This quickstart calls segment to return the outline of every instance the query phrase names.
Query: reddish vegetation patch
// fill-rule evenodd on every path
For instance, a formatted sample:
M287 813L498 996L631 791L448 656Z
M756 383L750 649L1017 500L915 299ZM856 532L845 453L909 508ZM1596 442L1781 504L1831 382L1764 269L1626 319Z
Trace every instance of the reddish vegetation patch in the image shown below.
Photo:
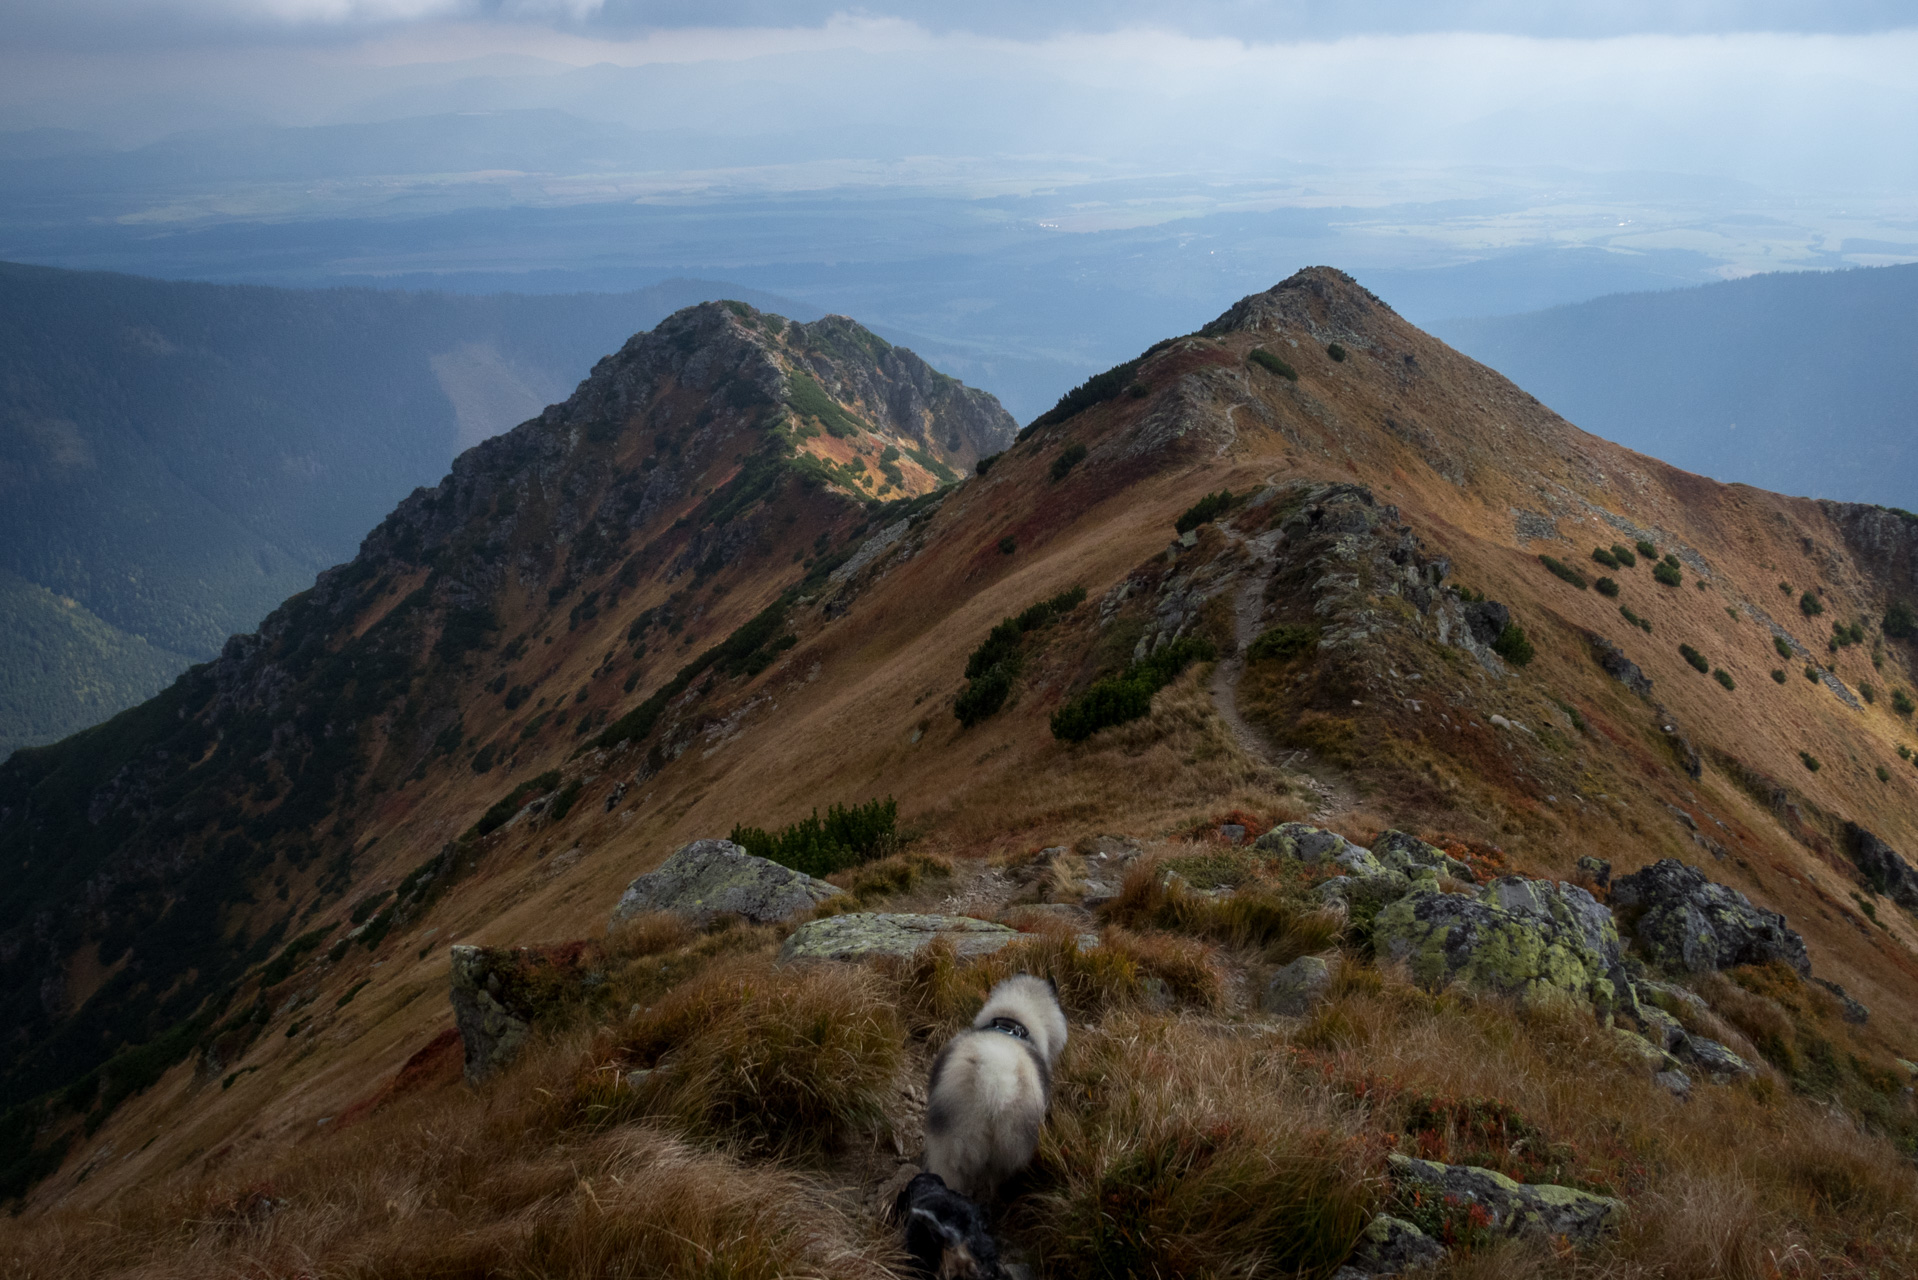
M400 1097L453 1083L461 1078L463 1071L463 1048L460 1034L456 1027L447 1027L407 1059L393 1079L375 1093L350 1105L335 1120L335 1129L344 1128L363 1119L385 1104Z
M1245 833L1242 843L1250 843L1271 829L1271 824L1256 815L1240 809L1234 809L1221 816L1196 824L1184 834L1191 840L1204 840L1225 843L1225 838L1221 833L1222 826L1234 824L1244 827Z

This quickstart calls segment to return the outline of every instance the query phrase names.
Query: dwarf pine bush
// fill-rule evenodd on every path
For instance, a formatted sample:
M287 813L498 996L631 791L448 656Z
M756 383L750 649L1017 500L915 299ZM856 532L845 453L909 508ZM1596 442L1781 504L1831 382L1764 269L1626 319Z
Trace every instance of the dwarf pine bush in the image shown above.
M1249 360L1277 376L1296 382L1299 376L1295 368L1282 358L1264 348L1254 348L1248 355Z
M1535 648L1522 628L1516 622L1508 622L1492 645L1494 652L1515 666L1526 666L1535 658Z
M1189 636L1168 644L1147 658L1129 665L1124 672L1099 680L1052 716L1050 725L1054 738L1074 742L1082 741L1100 730L1148 715L1153 695L1176 677L1193 661L1210 661L1217 655L1211 641Z
M1702 673L1708 672L1712 667L1707 659L1698 651L1688 644L1680 644L1679 649L1681 654L1689 664Z
M1229 510L1234 498L1228 489L1206 495L1180 515L1175 522L1176 531L1182 534L1212 521Z
M819 878L893 853L898 846L896 801L889 796L883 801L875 799L852 807L832 804L823 820L815 807L811 815L774 832L736 824L728 838L751 854Z
M1618 582L1608 576L1597 578L1594 584L1595 589L1601 594L1613 598L1619 597L1620 589Z
M1614 552L1602 547L1593 549L1592 560L1607 568L1614 569L1622 568L1622 564Z
M1611 553L1621 567L1630 568L1636 565L1637 557L1632 550L1621 544L1614 543L1610 548Z
M1656 581L1662 584L1675 587L1681 585L1683 580L1681 567L1675 557L1669 555L1653 567L1653 575Z
M1570 584L1581 590L1587 589L1588 583L1582 573L1554 557L1541 553L1538 557L1540 563L1555 575Z

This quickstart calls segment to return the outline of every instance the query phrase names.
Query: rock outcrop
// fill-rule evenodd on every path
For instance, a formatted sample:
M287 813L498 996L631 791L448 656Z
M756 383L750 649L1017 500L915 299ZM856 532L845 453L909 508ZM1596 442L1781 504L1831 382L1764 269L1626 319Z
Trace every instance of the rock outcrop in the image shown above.
M1783 961L1804 977L1810 974L1810 963L1803 938L1788 926L1784 916L1755 906L1740 892L1708 880L1702 872L1676 860L1665 859L1615 881L1609 898L1615 907L1625 908L1628 927L1648 960L1669 969L1696 973L1742 965Z
M1367 1226L1347 1263L1334 1273L1333 1280L1377 1280L1384 1277L1394 1277L1435 1263L1446 1253L1443 1245L1411 1223L1388 1214L1378 1214Z
M1369 852L1385 869L1398 871L1410 877L1431 869L1467 883L1476 882L1476 874L1467 864L1451 857L1439 848L1402 831L1388 830L1380 835Z
M658 868L633 880L612 912L613 925L647 911L669 911L702 925L722 915L736 915L754 923L776 923L790 918L844 892L836 886L748 853L738 845L724 839L702 839L680 847Z
M1261 995L1260 1006L1264 1012L1285 1016L1302 1016L1323 1000L1336 975L1336 961L1320 956L1305 956L1292 961L1274 974Z
M1335 833L1306 824L1293 822L1282 824L1258 838L1253 846L1258 850L1295 858L1312 866L1329 861L1343 868L1351 875L1368 876L1380 874L1385 869L1368 850Z
M911 956L940 938L948 942L962 959L995 952L1021 935L1011 928L970 917L917 914L849 913L803 923L785 942L778 957L781 963L805 960L857 961L879 956Z
M1574 1243L1589 1243L1620 1224L1626 1209L1622 1201L1560 1186L1544 1184L1522 1184L1493 1170L1463 1165L1447 1165L1392 1153L1388 1158L1392 1176L1401 1189L1412 1188L1450 1204L1481 1207L1488 1217L1490 1230L1501 1235L1536 1235L1551 1238L1562 1237Z
M577 943L553 947L496 948L457 944L451 948L451 1001L464 1049L465 1078L475 1085L509 1064L523 1047L534 1022L564 1001L605 981L594 965L595 956L589 945Z
M1869 884L1909 911L1918 913L1918 872L1878 836L1854 823L1848 823L1845 832L1848 850L1853 861Z
M1511 876L1488 883L1477 896L1437 892L1434 881L1415 882L1411 892L1381 910L1373 925L1373 944L1381 958L1406 961L1418 981L1436 989L1456 981L1478 989L1515 995L1527 1000L1582 999L1609 1011L1626 992L1618 935L1610 912L1578 886Z

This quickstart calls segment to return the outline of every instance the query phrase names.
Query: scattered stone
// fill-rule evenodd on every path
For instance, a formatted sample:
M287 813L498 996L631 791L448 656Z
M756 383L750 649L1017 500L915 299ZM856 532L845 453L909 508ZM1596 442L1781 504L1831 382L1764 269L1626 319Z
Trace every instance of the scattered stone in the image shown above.
M1709 1004L1696 993L1684 987L1640 977L1632 980L1638 1003L1669 1010L1673 1005L1682 1005L1693 1013L1702 1016L1709 1011Z
M1577 886L1511 876L1486 884L1477 897L1437 892L1434 881L1415 882L1410 893L1380 910L1373 927L1374 949L1385 959L1407 961L1416 980L1435 989L1455 980L1472 987L1516 995L1528 1001L1571 997L1611 1011L1630 990L1621 965L1620 944L1610 911Z
M1470 883L1476 882L1477 876L1469 865L1446 854L1443 850L1403 831L1387 830L1376 840L1370 852L1383 867L1412 876L1422 869L1435 869L1455 879Z
M1596 635L1590 635L1590 640L1593 654L1601 668L1640 697L1648 697L1654 682L1614 644Z
M1694 1064L1707 1073L1717 1083L1724 1083L1731 1079L1756 1075L1756 1069L1733 1051L1716 1041L1687 1033L1676 1048L1678 1056Z
M1708 880L1701 871L1673 859L1664 859L1615 882L1610 895L1613 906L1634 909L1629 926L1648 959L1665 967L1694 973L1777 960L1787 963L1802 976L1810 976L1810 963L1803 938L1788 927L1784 916L1755 906L1740 892Z
M1261 996L1260 1006L1265 1012L1285 1016L1302 1016L1322 1001L1336 975L1336 957L1330 960L1321 956L1303 956L1276 971Z
M1501 714L1493 714L1488 717L1490 723L1496 727L1510 729L1514 727L1512 722Z
M757 924L783 921L845 891L836 886L751 854L729 840L703 839L681 846L657 869L633 880L613 911L613 924L648 911L672 911L702 926L721 915L737 915Z
M1294 822L1283 824L1259 838L1253 846L1258 850L1276 853L1314 865L1330 860L1354 875L1367 876L1380 874L1384 869L1369 851L1337 834L1307 824Z
M1220 826L1218 830L1218 836L1233 845L1238 845L1244 842L1248 833L1246 827L1240 824L1227 823Z
M1614 1026L1612 1032L1621 1048L1630 1059L1640 1064L1650 1073L1656 1073L1677 1068L1677 1060L1670 1054L1644 1037L1623 1027Z
M1387 1157L1395 1183L1428 1189L1440 1199L1481 1206L1490 1217L1490 1228L1498 1234L1564 1237L1573 1243L1586 1244L1620 1225L1626 1206L1618 1200L1551 1184L1521 1184L1499 1172L1472 1166L1450 1166L1394 1153Z
M1692 1088L1692 1082L1685 1072L1677 1068L1656 1072L1653 1077L1654 1082L1681 1100L1688 1099Z
M1410 1270L1430 1266L1446 1254L1443 1245L1409 1222L1386 1214L1378 1214L1367 1226L1347 1263L1334 1273L1333 1280L1378 1280L1385 1277L1396 1277Z
M466 1081L476 1084L510 1063L524 1045L533 1022L570 996L604 981L604 975L591 967L595 954L590 945L577 943L556 947L504 948L456 945L451 948L451 1001L463 1046Z
M1012 928L970 917L917 914L849 913L803 923L785 942L778 957L781 963L803 960L831 960L856 961L883 955L909 957L938 939L946 939L962 959L995 952L1021 936Z
M1611 882L1611 862L1588 855L1579 857L1576 865L1578 869L1590 875L1595 885L1601 890L1608 890Z
M1847 823L1845 833L1850 856L1870 885L1909 911L1918 913L1918 872L1876 835L1854 823Z
M1663 1051L1671 1051L1678 1045L1686 1033L1682 1025L1671 1015L1655 1005L1641 1002L1635 1014L1644 1031L1645 1038Z
M1511 614L1508 607L1496 601L1480 601L1466 605L1462 611L1471 637L1481 645L1490 646L1497 641L1511 621Z
M1840 984L1821 978L1812 978L1811 981L1833 995L1840 1003L1842 1016L1846 1022L1856 1025L1863 1025L1869 1021L1870 1013L1868 1008L1850 996Z

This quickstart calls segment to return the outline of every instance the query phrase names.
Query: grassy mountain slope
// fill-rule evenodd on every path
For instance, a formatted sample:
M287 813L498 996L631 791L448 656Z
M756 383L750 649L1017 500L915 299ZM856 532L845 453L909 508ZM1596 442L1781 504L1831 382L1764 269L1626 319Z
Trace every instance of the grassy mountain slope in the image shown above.
M0 263L0 568L79 603L106 623L163 651L204 660L328 566L349 557L361 536L405 493L440 476L456 451L530 417L565 394L592 360L680 306L734 290L683 280L628 294L572 298L468 297L359 290L307 291L200 285ZM53 687L34 694L38 719L5 722L7 744L53 741L130 704L132 696L75 704ZM154 687L146 670L108 666L109 650L95 650L80 678L100 690ZM25 634L3 633L0 648L22 654L35 644ZM8 678L31 686L36 677L22 664Z
M1910 355L1918 338L1918 264L1831 272L1789 272L1665 292L1622 294L1524 315L1442 322L1434 331L1470 355L1497 368L1569 418L1597 434L1702 474L1788 493L1845 498L1918 509L1918 379Z
M1589 1261L1596 1275L1718 1275L1895 1273L1912 1259L1909 1104L1892 1061L1918 1047L1918 921L1869 887L1845 855L1847 822L1918 850L1911 711L1914 651L1886 614L1918 592L1918 530L1895 513L1726 487L1581 433L1496 374L1418 332L1340 273L1314 268L1086 385L964 484L876 507L838 450L938 447L949 424L990 416L974 395L884 372L889 353L841 322L792 327L746 308L700 307L627 344L563 406L463 456L445 482L402 503L347 564L149 705L0 769L0 843L9 876L7 959L10 1131L42 1221L10 1239L46 1275L133 1268L155 1222L220 1221L181 1248L381 1270L562 1271L657 1241L748 1241L738 1267L878 1275L888 1260L875 1222L852 1211L892 1170L882 1134L914 1132L889 1082L918 1071L991 967L809 975L770 967L777 929L693 934L658 922L600 943L607 995L560 1018L522 1071L469 1095L447 1055L447 944L599 940L622 887L688 838L788 823L832 802L897 797L906 853L837 878L869 904L1010 914L1065 989L1075 1022L1057 1138L1006 1226L1049 1275L1236 1268L1265 1257L1323 1276L1345 1255L1393 1145L1626 1196L1633 1226ZM1320 1018L1273 1025L1247 1008L1274 965L1342 935L1297 913L1266 943L1157 914L1144 882L1090 926L1010 910L1138 848L1196 874L1237 874L1212 832L1235 814L1257 825L1306 816L1362 841L1393 825L1447 844L1482 870L1572 878L1587 853L1623 872L1673 856L1787 914L1825 977L1871 1007L1863 1028L1795 977L1740 972L1711 990L1766 1076L1677 1103L1635 1070L1594 1020L1417 990L1344 933L1349 977ZM711 1067L788 1026L869 1028L788 1067L819 1088L716 1131L712 1098L633 1092L625 1073L671 1046ZM1069 743L1050 731L1056 712L1174 644L1212 650L1169 680L1143 716ZM1060 598L1022 632L1003 707L968 727L953 714L971 654L1002 619ZM1534 656L1471 630L1480 597L1508 605ZM668 1152L705 1188L700 1212L644 1180ZM771 1194L773 1149L810 1162L818 1193ZM1581 1261L1493 1250L1493 1274L1565 1274ZM79 1239L62 1216L114 1203L112 1225ZM1658 555L1601 569L1591 551L1645 541ZM1619 585L1610 597L1553 572L1540 556ZM1204 1203L1276 1205L1271 1214L1205 1219ZM1174 541L1182 515L1221 490L1210 520ZM1104 923L1109 947L1082 954L1072 930ZM1150 1232L1103 1237L1107 1210ZM1650 683L1626 684L1613 645Z

